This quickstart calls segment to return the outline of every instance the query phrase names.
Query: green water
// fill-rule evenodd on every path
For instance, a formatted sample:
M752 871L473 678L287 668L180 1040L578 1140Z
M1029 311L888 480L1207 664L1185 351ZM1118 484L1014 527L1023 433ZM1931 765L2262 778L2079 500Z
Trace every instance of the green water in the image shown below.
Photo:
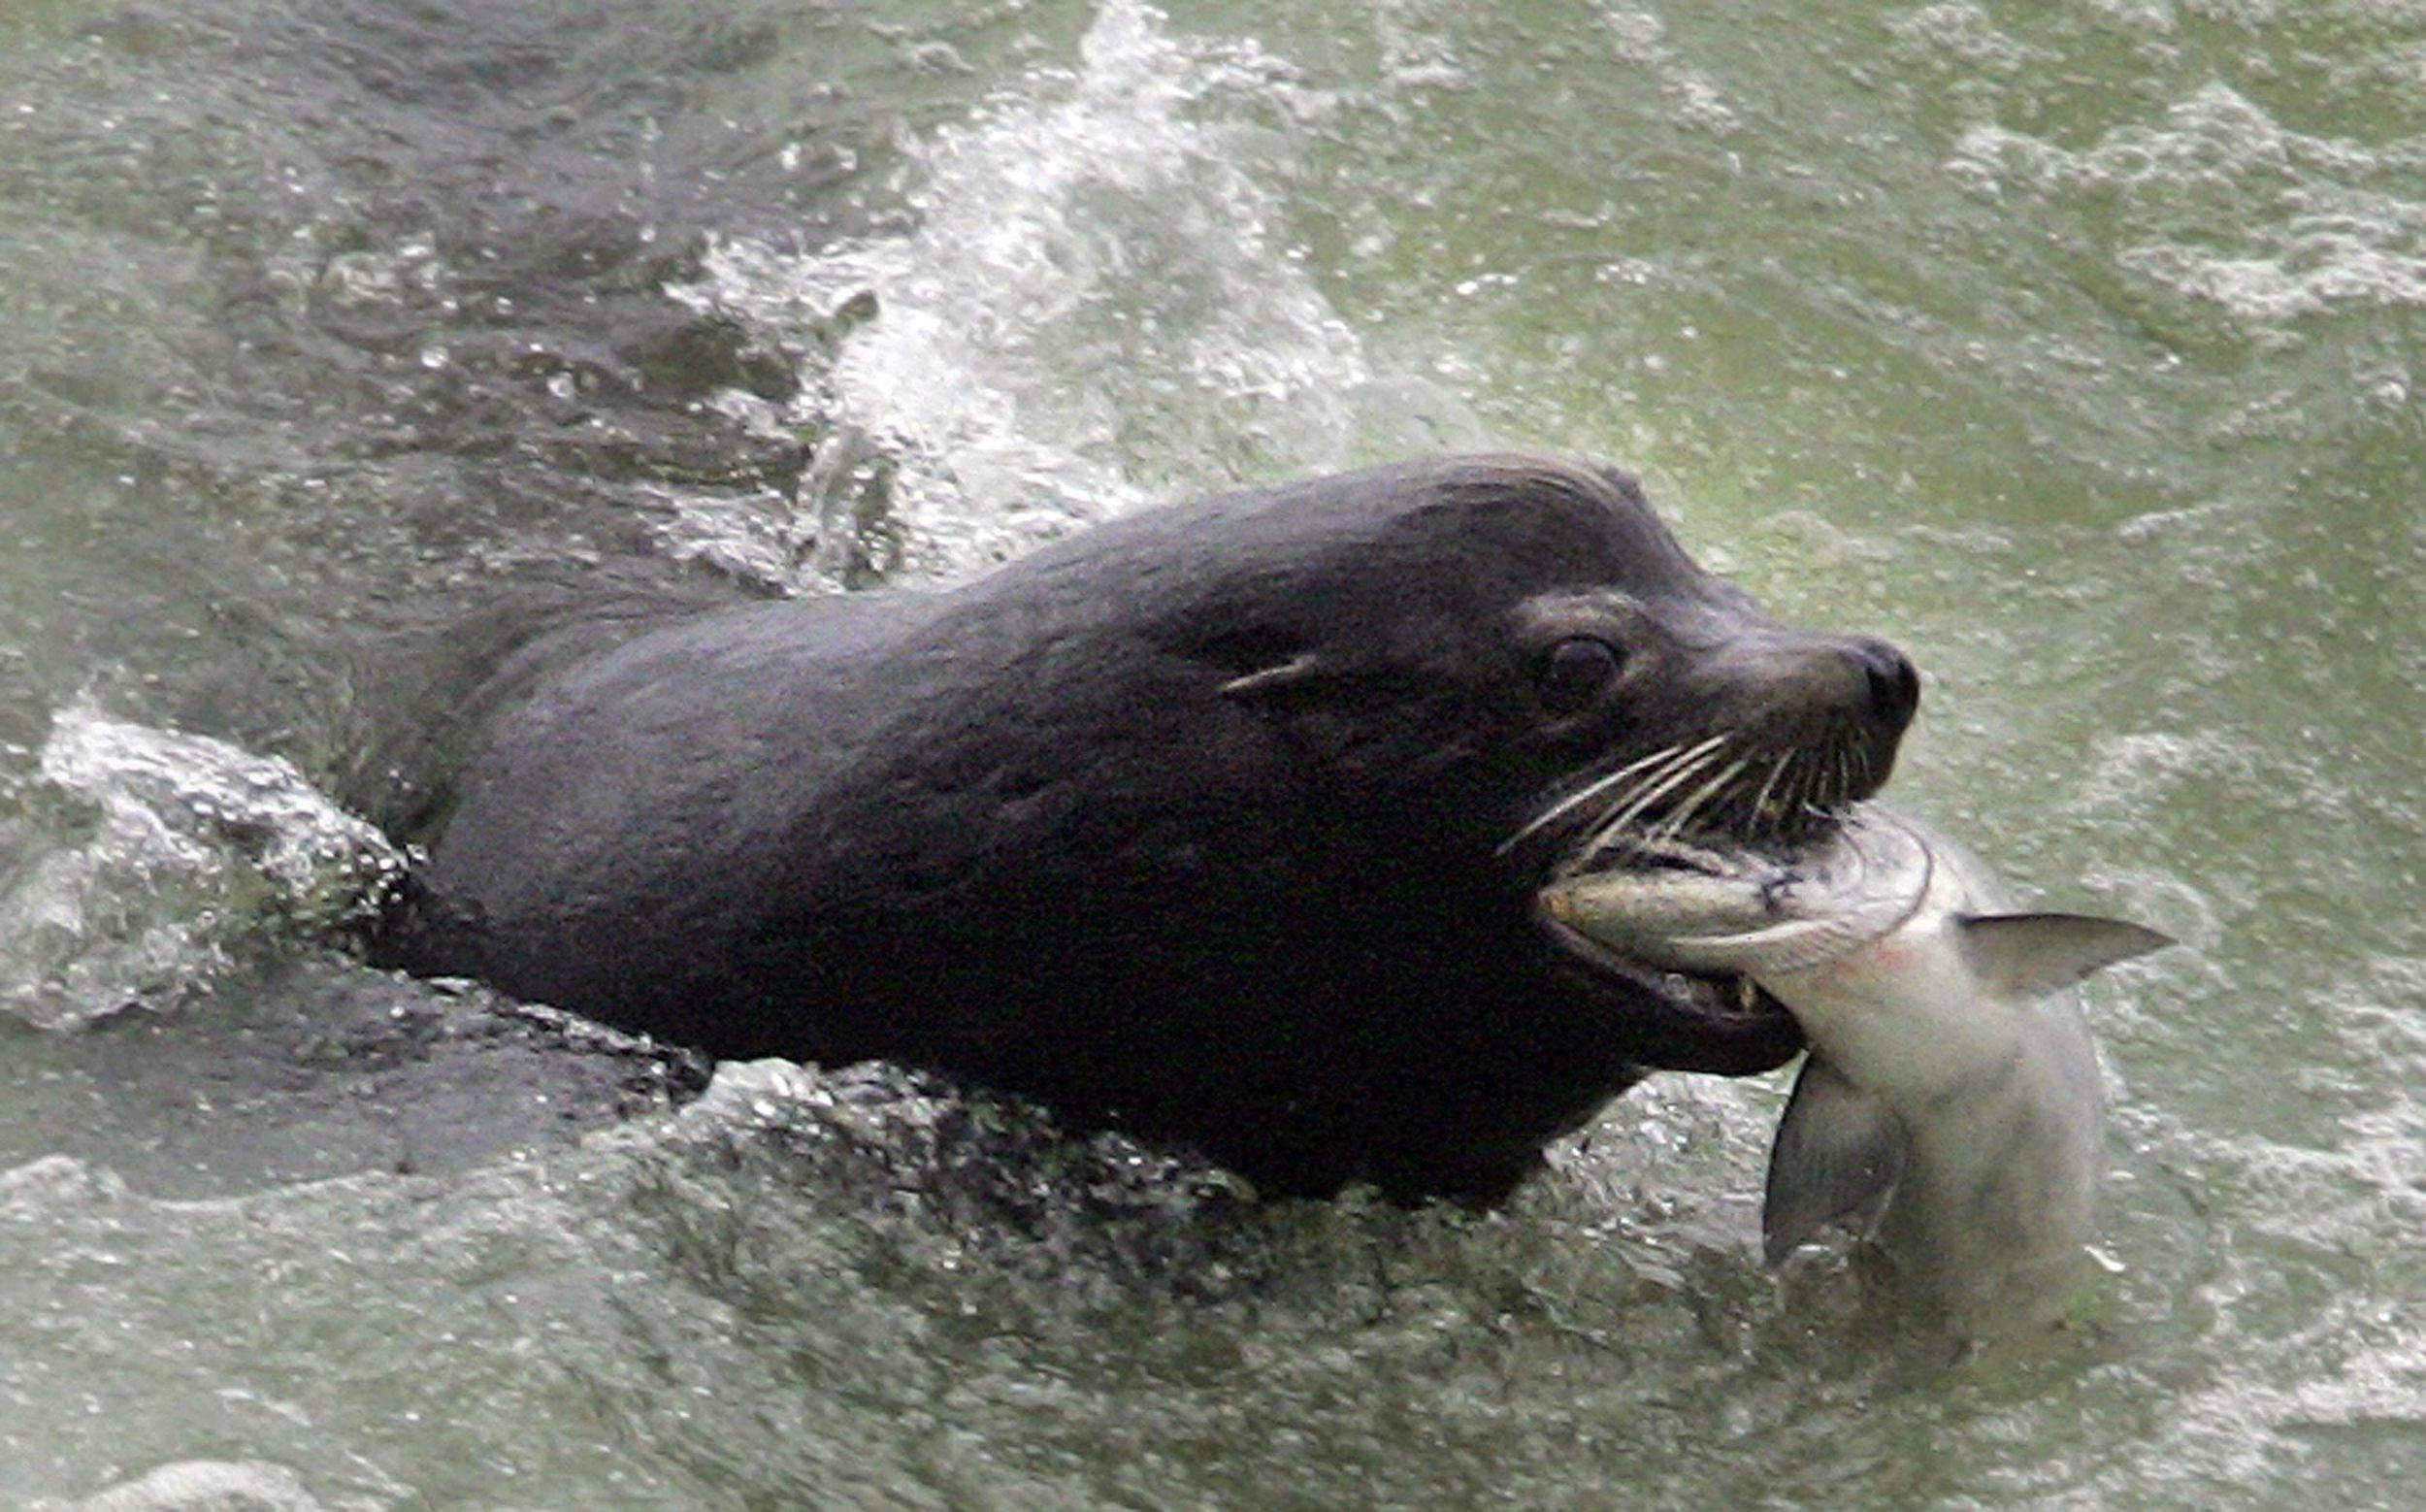
M1190 6L231 0L115 11L0 0L0 1501L196 1506L203 1476L322 1507L2411 1506L2426 1441L2426 985L2418 732L2426 717L2426 16L2400 3ZM375 809L397 716L497 605L640 590L716 596L955 576L1141 502L1425 450L1503 444L1591 451L1637 467L1686 541L1787 618L1894 637L1925 671L1924 710L1894 786L2049 903L2128 913L2188 942L2092 992L2115 1096L2110 1281L2093 1333L1951 1364L1834 1263L1774 1276L1756 1263L1756 1193L1781 1088L1669 1077L1624 1100L1501 1215L1249 1201L1225 1177L889 1075L739 1067L676 1110L697 1069L360 967L329 935L397 860L336 804Z

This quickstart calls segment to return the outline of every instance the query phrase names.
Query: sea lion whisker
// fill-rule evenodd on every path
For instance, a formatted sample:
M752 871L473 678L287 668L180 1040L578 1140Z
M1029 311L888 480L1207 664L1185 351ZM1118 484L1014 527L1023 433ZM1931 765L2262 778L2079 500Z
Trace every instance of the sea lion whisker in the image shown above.
M1645 797L1646 793L1654 792L1669 773L1677 770L1677 765L1672 763L1648 776L1618 795L1602 810L1585 832L1581 855L1596 854L1607 845L1614 831L1621 827L1651 800Z
M1595 829L1604 828L1613 821L1612 816L1631 816L1640 814L1645 800L1656 800L1705 768L1716 755L1715 745L1708 743L1684 751L1660 767L1645 773L1629 788L1612 800L1604 808L1602 817Z
M1737 758L1680 804L1654 831L1654 838L1659 842L1671 839L1684 831L1698 812L1716 796L1726 789L1749 767L1752 757Z
M1518 830L1497 847L1497 854L1505 855L1524 840L1594 800L1648 767L1663 762L1683 750L1682 744L1668 744L1595 779L1554 804Z
M1669 748L1674 754L1655 768L1638 772L1640 784L1648 784L1660 780L1680 767L1690 766L1712 755L1730 739L1721 734L1709 737L1689 746L1678 745ZM1637 768L1646 767L1646 763L1636 763Z
M1635 812L1634 805L1648 791L1660 788L1679 772L1691 771L1725 741L1725 736L1708 738L1689 747L1675 745L1636 763L1614 776L1630 779L1622 786L1614 782L1593 784L1595 793L1607 797L1600 813L1588 827L1594 837L1606 832L1611 814Z
M1804 760L1796 764L1788 811L1798 813L1814 812L1813 800L1816 787L1817 762Z
M1773 792L1794 759L1796 752L1790 747L1780 752L1767 776L1761 785L1753 803L1751 824L1755 827L1766 824L1771 813L1770 804Z
M1622 841L1625 830L1656 802L1691 779L1715 760L1723 743L1721 738L1696 757L1674 765L1667 774L1650 784L1623 808L1596 827L1589 842L1580 853L1579 859L1588 860L1602 854Z

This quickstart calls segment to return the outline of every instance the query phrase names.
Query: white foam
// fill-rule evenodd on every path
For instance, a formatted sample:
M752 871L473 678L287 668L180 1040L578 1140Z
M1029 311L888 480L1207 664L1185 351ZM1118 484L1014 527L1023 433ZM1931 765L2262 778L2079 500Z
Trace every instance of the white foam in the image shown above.
M1611 40L1611 53L1621 65L1647 71L1655 78L1676 119L1682 124L1721 137L1734 135L1742 126L1742 117L1715 78L1689 65L1679 49L1668 45L1666 23L1657 14L1630 5L1606 5L1597 13L1600 24Z
M2118 266L2180 294L2213 304L2252 326L2276 331L2303 317L2346 307L2426 308L2426 199L2417 196L2422 152L2413 143L2375 146L2344 138L2311 136L2287 128L2252 101L2221 82L2208 84L2171 107L2163 123L2120 125L2079 152L2005 127L1978 127L1963 138L1949 170L1984 194L2067 192L2115 197L2122 212Z
M1359 339L1326 298L1292 242L1285 214L1295 139L1268 126L1277 112L1298 124L1329 108L1288 66L1250 42L1175 35L1150 5L1115 0L1102 6L1072 65L1038 68L965 122L913 147L912 230L797 257L737 240L715 247L704 281L686 294L833 353L830 371L811 374L797 414L839 454L822 457L802 504L842 531L876 474L909 572L948 576L981 569L1103 516L1190 488L1352 463L1369 427L1436 400L1374 378Z
M293 1469L261 1461L230 1462L196 1460L170 1463L74 1503L41 1503L34 1512L329 1512L330 1505L312 1496ZM348 1509L369 1508L377 1504L350 1498L338 1505Z
M335 928L372 906L405 871L405 856L371 825L344 811L283 759L254 755L220 740L115 719L81 702L58 712L39 758L39 774L54 795L84 810L85 820L52 827L54 841L0 881L0 1008L41 1026L61 1027L186 991L224 965L229 947L250 931L276 927L305 935Z

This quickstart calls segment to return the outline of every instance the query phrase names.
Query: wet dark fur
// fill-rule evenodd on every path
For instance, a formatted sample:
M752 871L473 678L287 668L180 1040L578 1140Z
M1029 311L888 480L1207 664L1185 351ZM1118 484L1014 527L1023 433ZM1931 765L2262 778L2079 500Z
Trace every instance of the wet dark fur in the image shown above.
M434 831L420 897L390 947L415 970L478 975L511 992L727 1056L779 1055L835 1064L883 1056L1033 1095L1070 1116L1192 1144L1277 1189L1320 1194L1361 1177L1397 1195L1497 1199L1536 1165L1539 1149L1656 1066L1748 1073L1799 1048L1791 1022L1715 984L1688 984L1570 951L1533 919L1531 897L1553 867L1630 804L1629 826L1682 820L1752 834L1876 788L1911 712L1909 667L1882 644L1790 631L1693 566L1618 472L1519 456L1421 463L1223 497L1117 521L944 595L882 594L737 608L652 632L555 675L499 715ZM1730 783L1711 761L1649 800L1633 779L1593 781L1717 732L1746 760ZM1555 649L1587 639L1610 645L1617 675L1590 686L1600 656Z

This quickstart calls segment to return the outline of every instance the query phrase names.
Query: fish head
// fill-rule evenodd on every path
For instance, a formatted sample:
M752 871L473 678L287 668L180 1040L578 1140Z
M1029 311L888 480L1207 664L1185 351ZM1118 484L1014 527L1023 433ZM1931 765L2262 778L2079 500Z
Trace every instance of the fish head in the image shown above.
M1756 979L1808 969L1855 951L1900 927L1931 892L1935 854L1920 834L1874 805L1849 810L1835 827L1818 838L1784 849L1654 836L1579 860L1539 892L1536 904L1547 925L1615 952L1677 970L1740 974Z

